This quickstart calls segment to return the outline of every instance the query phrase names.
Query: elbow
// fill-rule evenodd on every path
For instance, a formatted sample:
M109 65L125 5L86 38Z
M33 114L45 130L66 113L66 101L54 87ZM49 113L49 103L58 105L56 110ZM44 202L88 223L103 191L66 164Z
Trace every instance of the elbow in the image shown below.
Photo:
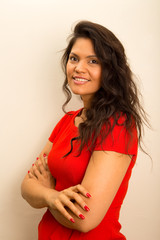
M27 191L28 193L27 188L26 181L27 181L25 178L21 184L21 189L20 187L21 193L22 198L26 200L27 198Z
M83 233L87 233L91 230L93 230L89 228L83 228L79 231Z
M23 191L21 187L21 195L24 200L26 200L26 195L24 191Z
M23 185L24 185L22 181L21 188L21 194L22 198L26 199L25 198L25 194L24 187Z
M86 218L84 220L80 220L76 223L78 223L77 225L77 229L75 229L83 233L87 233L94 229L99 225L102 220L101 216L96 216L95 212L88 212L85 216L85 212L84 215Z
M83 225L82 223L78 230L79 231L83 233L87 233L97 227L97 225L91 223L87 220L86 222L84 219Z
M82 227L79 231L83 233L87 233L93 229L95 228L88 227L84 227L86 226Z
M36 208L36 206L31 198L28 193L26 189L25 182L22 182L21 187L21 195L22 197L31 207Z

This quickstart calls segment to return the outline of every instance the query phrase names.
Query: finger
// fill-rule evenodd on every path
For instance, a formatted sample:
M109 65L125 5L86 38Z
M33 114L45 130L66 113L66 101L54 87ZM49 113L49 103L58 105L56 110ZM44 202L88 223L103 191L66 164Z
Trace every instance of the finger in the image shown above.
M90 211L89 207L87 205L83 199L79 194L74 192L72 195L72 197L78 204L83 210Z
M45 165L46 170L49 171L48 162L48 157L47 155L44 159Z
M38 169L38 164L40 160L39 159L38 157L37 159L34 163L33 165L32 163L32 167L35 165Z
M70 195L66 195L66 191L64 192L62 192L59 196L59 201L65 206L71 210L78 218L85 219L85 218L78 208L75 205L68 197ZM83 211L85 209L84 206L86 205L85 202L83 206L83 199L82 201L81 197L78 198L80 199L79 202L82 202L82 207ZM72 199L76 199L77 198L73 196L77 195L78 197L78 194L74 192L73 191L72 198Z
M83 214L81 212L75 205L76 204L72 203L69 199L65 204L65 206L66 206L79 218L84 220L85 218ZM81 208L85 209L83 207ZM84 206L86 205L82 205Z
M29 178L36 179L36 177L30 172L32 171L28 171L28 174Z
M58 200L56 200L54 204L54 205L59 212L67 219L73 223L75 222L74 219L67 211L64 207L62 203Z
M42 158L37 157L37 159L35 163L36 166L39 170L41 173L41 166L44 165L41 159Z
M36 165L33 164L32 169L33 173L32 173L36 178L40 178L41 176L41 174L39 170L36 166Z
M43 164L44 167L47 171L48 167L46 163L47 161L46 162L47 156L45 153L41 153L39 157L39 158Z
M42 164L43 163L39 161L38 164L38 168L41 174L45 177L47 175L46 170L44 167L44 165Z
M80 184L79 184L75 186L75 191L78 192L79 192L84 196L88 198L91 198L91 194Z
M73 191L72 192L70 191L65 190L64 193L66 195L71 199L72 199L77 202L79 206L84 210L89 211L90 209L89 208L83 199L80 194ZM78 215L81 213L76 212L76 216L78 213ZM75 208L74 209L75 211Z
M33 170L34 163L33 162L32 166L28 172L29 174L29 172L33 175L34 175Z

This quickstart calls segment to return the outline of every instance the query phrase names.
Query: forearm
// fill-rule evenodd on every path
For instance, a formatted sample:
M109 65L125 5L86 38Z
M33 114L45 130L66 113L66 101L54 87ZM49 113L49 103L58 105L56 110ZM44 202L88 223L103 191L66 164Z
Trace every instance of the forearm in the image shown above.
M68 228L77 230L81 232L88 232L90 230L88 226L89 225L90 217L91 212L89 211L84 210L76 203L74 203L77 209L79 209L85 218L86 219L81 219L81 218L76 216L69 208L66 208L67 211L74 220L74 223L66 218L58 211L54 209L49 208L50 211L53 216L57 221L58 222L62 225ZM90 200L85 198L84 199L88 205Z
M58 210L50 209L49 209L51 213L56 220L58 222L62 225L68 228L73 229L80 231L81 231L80 228L80 224L78 224L77 220L79 221L78 217L74 216L76 215L73 216L75 221L75 223L73 223L64 217ZM71 217L73 215L68 209L66 210L70 213ZM81 219L80 221L82 221Z
M55 195L57 191L56 191L53 189L48 188L44 186L34 179L26 178L25 178L22 183L21 188L21 192L22 196L32 207L37 208L41 208L48 207L47 197L51 192L55 191Z
M37 165L37 161L36 164L33 164L32 167L26 176L22 183L21 190L23 198L34 208L42 208L46 207L49 209L53 216L59 223L68 228L75 229L79 231L84 232L86 223L88 226L88 220L87 223L84 216L89 209L87 206L89 202L88 203L90 196L87 195L89 194L85 188L81 185L76 185L63 190L59 192L55 190L55 179L53 178L48 170L46 170L41 162ZM73 202L74 199L74 204Z

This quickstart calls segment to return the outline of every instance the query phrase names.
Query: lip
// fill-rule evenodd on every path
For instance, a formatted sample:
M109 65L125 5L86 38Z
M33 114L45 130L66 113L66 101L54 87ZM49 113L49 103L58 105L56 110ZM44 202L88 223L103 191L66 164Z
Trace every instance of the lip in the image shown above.
M89 80L83 77L79 76L73 76L73 79L77 79L75 78L79 79L83 79L89 81Z
M89 80L85 78L77 76L76 76L72 78L74 79L73 80L76 85L83 85L87 83L88 81L89 83Z

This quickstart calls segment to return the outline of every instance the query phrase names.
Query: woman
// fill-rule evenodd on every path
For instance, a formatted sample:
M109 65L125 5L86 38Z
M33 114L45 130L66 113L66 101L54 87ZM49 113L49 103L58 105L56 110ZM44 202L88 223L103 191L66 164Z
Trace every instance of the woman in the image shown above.
M121 206L124 198L126 194L131 173L137 157L137 147L141 140L142 122L146 121L145 113L139 102L136 86L132 78L132 74L127 62L123 46L113 33L101 25L86 21L82 21L75 26L73 34L63 56L62 61L66 78L63 87L67 100L63 106L63 110L71 98L71 92L80 96L83 102L84 107L79 110L66 113L53 130L48 142L24 179L22 185L22 195L32 207L39 208L48 207L47 211L44 215L39 225L39 240L60 239L60 240L73 239L99 239L103 240L118 239L126 239L124 235L120 232L121 226L118 220Z

